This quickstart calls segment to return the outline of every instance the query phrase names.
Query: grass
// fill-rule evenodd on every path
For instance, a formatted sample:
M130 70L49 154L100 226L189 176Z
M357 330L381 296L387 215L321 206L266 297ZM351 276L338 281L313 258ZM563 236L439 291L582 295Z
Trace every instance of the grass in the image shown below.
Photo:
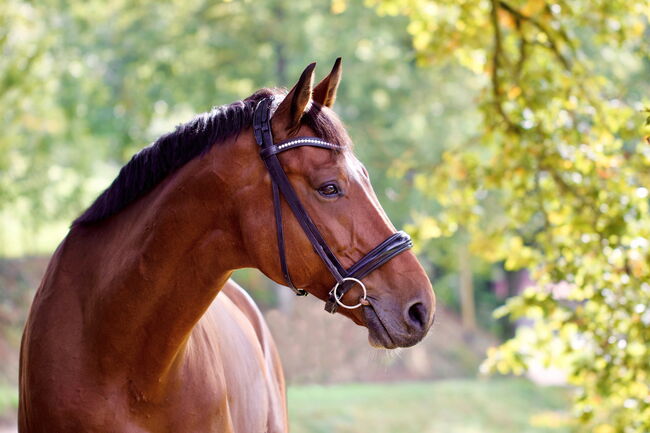
M430 382L383 384L352 384L329 386L291 386L288 391L289 416L292 433L343 433L362 432L385 433L567 433L571 431L566 412L568 405L568 391L557 388L541 388L521 379L506 379L481 381L464 379ZM18 402L18 394L16 388L0 384L0 419L14 417Z
M16 412L18 405L18 391L16 387L8 385L0 384L0 422L5 418L12 417Z
M519 379L483 380L453 380L433 382L386 384L356 384L329 386L297 386L289 388L288 397L291 431L295 433L341 433L362 432L387 433L569 433L570 427L566 411L568 407L568 395L566 390L555 388L539 388L527 381Z

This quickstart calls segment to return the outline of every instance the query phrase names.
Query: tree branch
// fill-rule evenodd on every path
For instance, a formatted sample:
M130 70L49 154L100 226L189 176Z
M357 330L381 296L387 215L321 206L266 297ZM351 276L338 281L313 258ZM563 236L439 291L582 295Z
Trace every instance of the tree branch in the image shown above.
M506 123L509 131L516 133L521 129L513 122L505 111L502 104L502 90L499 75L499 71L501 67L501 61L503 54L503 50L501 30L498 20L498 11L499 7L498 0L491 0L491 22L493 27L494 43L494 50L492 60L492 69L491 73L492 89L495 107L500 116Z
M528 22L540 30L548 38L549 44L548 48L552 51L567 71L571 73L572 69L570 62L564 57L560 51L555 39L555 36L548 27L535 18L528 16L515 9L504 1L500 0L499 5L501 8L509 13L514 17L520 20Z
M541 44L542 47L549 49L558 60L567 73L575 74L572 63L579 63L576 53L576 48L564 29L561 26L558 31L560 37L569 48L573 56L571 61L566 57L562 53L557 42L556 35L552 30L539 20L523 13L510 5L504 0L492 0L493 9L492 18L494 24L496 13L494 11L495 5L512 15L515 19L524 22L528 22L536 28L546 36L548 40L548 44ZM591 94L580 79L577 79L577 87L586 99L596 111L596 115L602 123L604 121L604 117L601 112L598 102ZM546 8L547 12L551 14L550 9ZM523 30L520 34L523 39ZM498 38L501 39L501 34Z

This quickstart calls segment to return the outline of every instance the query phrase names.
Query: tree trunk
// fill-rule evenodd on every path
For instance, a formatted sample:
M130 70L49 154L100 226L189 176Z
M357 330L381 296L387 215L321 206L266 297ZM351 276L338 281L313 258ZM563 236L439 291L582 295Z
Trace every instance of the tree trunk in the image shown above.
M460 293L461 311L463 331L467 337L473 335L476 329L476 316L474 294L473 282L471 264L471 258L467 241L463 239L458 247L459 287Z

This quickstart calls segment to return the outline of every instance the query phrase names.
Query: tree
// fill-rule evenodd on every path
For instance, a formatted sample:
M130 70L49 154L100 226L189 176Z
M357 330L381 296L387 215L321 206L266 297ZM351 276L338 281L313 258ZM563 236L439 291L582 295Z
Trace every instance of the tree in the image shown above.
M51 251L62 238L70 221L106 186L132 154L174 126L213 106L237 100L264 86L287 85L287 77L317 59L323 74L337 56L343 56L345 73L336 108L349 127L358 152L371 173L378 195L399 226L410 217L405 201L424 209L422 194L408 187L412 177L406 173L407 182L398 183L386 173L401 171L398 163L391 168L390 160L399 160L406 147L423 162L434 162L440 152L427 141L433 127L439 143L451 142L477 118L460 109L472 98L474 85L444 82L442 75L416 68L404 17L380 17L362 5L315 0L300 2L273 0L261 6L249 1L212 2L205 0L155 2L150 0L105 2L97 0L77 2L10 0L0 6L1 33L0 82L5 83L1 96L3 115L0 131L0 255Z
M512 339L489 353L484 369L522 373L533 359L564 367L579 391L575 401L575 414L589 432L645 432L650 430L650 370L648 346L650 339L650 299L648 179L650 164L650 143L641 139L641 102L650 95L648 51L650 8L647 1L449 0L369 0L380 14L406 15L419 65L460 64L483 79L483 91L477 101L483 117L473 140L446 152L436 167L417 167L418 188L440 198L441 211L420 221L420 231L446 236L462 225L471 234L473 252L493 261L505 260L506 269L530 268L538 285L511 299L496 314L535 319L533 329L523 329Z

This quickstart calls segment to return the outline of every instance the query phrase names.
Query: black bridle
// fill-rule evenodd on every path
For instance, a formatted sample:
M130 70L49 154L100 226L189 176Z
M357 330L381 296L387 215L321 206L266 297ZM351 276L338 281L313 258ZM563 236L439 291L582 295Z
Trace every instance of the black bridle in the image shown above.
M290 277L286 259L280 196L282 194L313 247L336 281L336 284L329 293L329 297L325 305L325 310L333 314L339 305L349 308L355 308L361 305L347 306L341 302L341 298L357 283L361 286L366 297L366 288L360 280L402 252L412 247L412 241L407 233L400 231L393 234L359 260L347 270L343 267L329 247L301 203L280 163L277 154L301 146L309 146L332 150L343 150L342 146L324 141L316 137L297 137L274 145L270 121L270 114L273 98L265 98L258 103L254 114L253 125L255 138L260 148L260 154L271 176L272 191L276 221L277 236L281 268L287 285L299 296L307 295L306 290L295 287Z

